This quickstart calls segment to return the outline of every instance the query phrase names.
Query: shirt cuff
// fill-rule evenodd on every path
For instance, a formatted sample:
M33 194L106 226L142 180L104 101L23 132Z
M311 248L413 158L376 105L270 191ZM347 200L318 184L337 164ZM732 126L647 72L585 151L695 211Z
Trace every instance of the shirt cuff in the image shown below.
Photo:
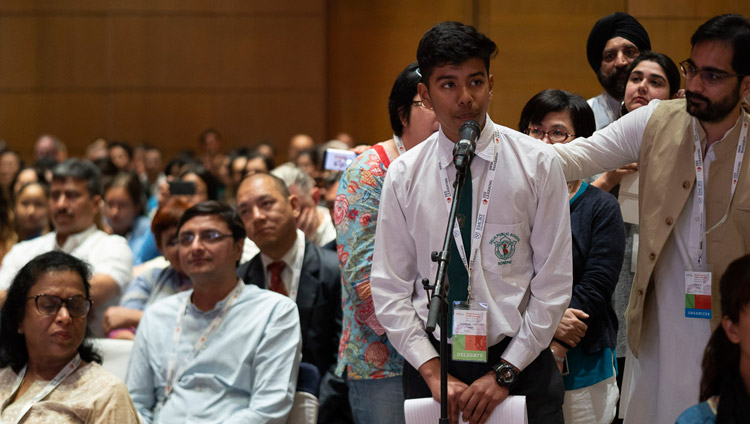
M423 364L431 359L439 356L437 351L433 346L428 337L421 337L408 347L407 351L402 353L404 357L417 371Z
M504 352L501 357L503 359L517 368L522 371L532 362L534 361L540 352L535 348L524 346L522 342L514 338L510 343ZM533 356L529 355L533 352Z

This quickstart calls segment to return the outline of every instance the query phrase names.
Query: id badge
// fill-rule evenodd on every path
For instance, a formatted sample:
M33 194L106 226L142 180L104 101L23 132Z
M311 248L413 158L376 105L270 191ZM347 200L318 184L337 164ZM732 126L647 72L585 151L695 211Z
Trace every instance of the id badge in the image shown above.
M455 301L453 311L452 355L452 359L456 361L478 362L487 363L487 308L486 304L475 302L471 303L467 302Z
M692 318L699 318L708 319L712 318L711 294L712 276L711 272L685 271L685 317Z

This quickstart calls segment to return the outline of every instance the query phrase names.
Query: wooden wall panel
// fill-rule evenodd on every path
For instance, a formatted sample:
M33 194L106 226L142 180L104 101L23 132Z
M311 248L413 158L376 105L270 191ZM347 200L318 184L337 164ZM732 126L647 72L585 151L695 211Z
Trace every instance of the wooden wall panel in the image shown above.
M689 56L689 37L704 20L721 13L740 13L750 16L750 2L742 0L719 0L712 2L697 0L589 0L578 2L563 0L540 0L525 2L512 2L501 0L477 0L461 3L437 0L428 5L414 1L402 2L397 6L389 2L356 2L330 1L328 10L329 22L329 135L341 130L351 131L356 139L369 142L381 140L389 136L385 102L394 77L403 66L414 58L418 40L431 25L443 20L457 20L474 24L499 45L499 56L490 64L496 85L489 112L496 122L515 128L522 108L531 96L545 88L560 88L575 92L586 98L600 94L602 90L586 59L586 43L590 29L599 18L616 11L626 11L639 19L650 33L653 49L667 54L678 62ZM412 23L404 28L407 21Z
M431 0L360 2L341 0L330 0L328 14L328 138L341 131L350 132L358 142L373 143L389 138L392 134L388 118L387 99L394 80L400 71L416 59L416 49L421 36L436 23L447 20L460 20L467 21L472 19L472 1Z
M688 19L693 19L700 18L701 23L714 16L727 13L738 13L746 16L750 15L750 3L745 0L715 0L707 1L691 0L687 1L683 0L628 0L628 9L633 15L645 18L660 18L673 20L677 18Z
M208 127L218 128L225 136L227 149L261 138L277 141L283 155L287 138L297 132L310 132L316 139L324 138L326 121L326 3L322 0L301 2L286 0L272 2L187 0L109 1L9 1L0 3L0 54L9 65L0 67L0 130L0 136L30 159L33 140L42 132L51 132L67 143L71 154L79 155L93 138L102 136L137 143L145 140L158 143L169 157L183 148L197 148L197 135Z
M0 7L0 137L30 158L33 140L40 132L52 132L68 143L72 154L80 154L88 141L98 136L159 143L169 155L184 147L194 147L198 132L212 125L225 133L228 148L262 139L275 139L284 158L287 139L296 132L307 132L320 142L341 131L351 132L358 141L373 143L390 136L386 101L394 78L405 65L414 60L417 43L425 31L441 20L458 20L474 24L498 43L500 51L491 68L496 83L490 111L496 121L514 128L521 108L531 95L545 88L564 88L588 97L602 91L585 58L585 44L590 28L599 17L620 9L637 16L650 32L654 48L680 61L689 55L689 37L698 25L713 15L731 11L750 15L750 2L742 0L610 0L509 2L500 0L421 0L361 2L338 0L227 0L219 2L211 0L4 0Z
M0 89L7 90L28 88L34 86L36 82L35 78L39 65L36 53L36 47L38 43L36 27L37 27L37 19L33 17L23 17L11 18L0 16L0 51L3 55L2 64L0 68Z
M626 0L613 1L601 0L582 2L572 2L560 0L547 0L522 3L507 2L499 0L490 0L482 4L488 12L481 29L499 45L499 53L491 68L495 81L494 95L490 113L494 121L516 129L522 107L535 94L542 90L550 88L563 89L579 94L585 98L597 95L602 91L595 74L588 64L586 54L586 43L591 27L602 16L624 9Z

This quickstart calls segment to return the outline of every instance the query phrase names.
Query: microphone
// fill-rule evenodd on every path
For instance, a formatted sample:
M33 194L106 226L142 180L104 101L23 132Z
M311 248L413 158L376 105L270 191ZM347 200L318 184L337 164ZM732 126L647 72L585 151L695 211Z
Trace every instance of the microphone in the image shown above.
M480 133L480 128L478 123L473 120L468 120L461 125L459 132L459 141L455 144L453 152L453 162L457 169L465 169L471 162L475 153L476 143Z

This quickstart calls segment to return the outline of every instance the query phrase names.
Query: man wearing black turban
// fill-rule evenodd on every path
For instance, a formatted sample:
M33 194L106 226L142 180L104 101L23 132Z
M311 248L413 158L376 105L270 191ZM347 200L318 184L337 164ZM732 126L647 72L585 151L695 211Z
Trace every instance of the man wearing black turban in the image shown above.
M623 99L627 76L626 70L640 52L651 48L648 34L641 24L632 16L622 12L617 12L597 20L590 33L587 44L587 56L589 64L597 74L600 83L605 90L602 94L587 101L595 113L597 129L603 128L620 116L620 104Z

